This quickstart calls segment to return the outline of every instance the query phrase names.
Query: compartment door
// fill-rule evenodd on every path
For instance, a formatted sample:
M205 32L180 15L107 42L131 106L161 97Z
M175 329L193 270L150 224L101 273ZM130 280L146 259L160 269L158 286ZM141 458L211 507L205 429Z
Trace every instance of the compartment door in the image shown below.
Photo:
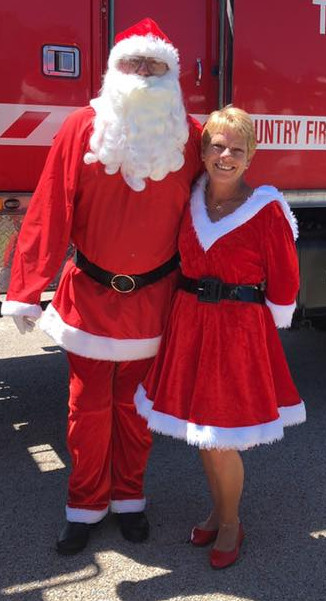
M213 0L194 0L190 2L185 0L166 0L162 2L147 0L139 0L129 4L127 11L125 7L125 3L121 1L114 2L114 22L111 28L115 32L119 32L147 16L153 18L179 51L181 66L181 82L188 112L198 116L203 120L207 114L217 107L218 99L218 70L217 65L218 41L217 37L218 27L218 7L219 3Z

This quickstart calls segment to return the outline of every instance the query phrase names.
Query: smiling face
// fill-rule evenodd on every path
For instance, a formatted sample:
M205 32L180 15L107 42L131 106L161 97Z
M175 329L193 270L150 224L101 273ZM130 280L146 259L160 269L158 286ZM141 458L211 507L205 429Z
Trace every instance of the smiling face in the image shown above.
M224 128L223 130L212 134L209 142L205 147L203 151L203 158L205 166L211 180L215 182L228 182L233 183L242 178L244 172L250 164L247 141L242 135L232 128Z
M202 135L202 157L211 180L216 183L224 183L228 182L234 185L238 181L242 180L244 172L248 167L254 155L256 146L255 129L250 115L241 109L232 106L228 106L217 111L213 111L209 117L204 127Z

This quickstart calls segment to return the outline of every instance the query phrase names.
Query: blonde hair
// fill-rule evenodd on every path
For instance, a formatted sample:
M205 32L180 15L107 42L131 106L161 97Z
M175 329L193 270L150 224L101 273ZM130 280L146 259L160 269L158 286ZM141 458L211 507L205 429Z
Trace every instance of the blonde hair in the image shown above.
M234 131L243 137L247 144L248 158L251 159L256 150L256 138L254 126L250 115L242 109L229 105L219 110L215 111L211 113L204 127L202 134L202 150L204 153L211 142L212 136L217 133L222 133L226 130L232 130Z

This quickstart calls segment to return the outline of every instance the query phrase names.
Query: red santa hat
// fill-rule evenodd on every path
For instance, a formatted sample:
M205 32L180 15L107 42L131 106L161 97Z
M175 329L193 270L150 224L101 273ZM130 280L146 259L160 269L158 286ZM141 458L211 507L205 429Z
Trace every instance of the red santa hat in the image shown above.
M109 67L116 67L118 61L122 58L130 56L143 56L152 57L165 62L168 66L170 71L179 75L179 55L178 51L172 44L168 37L161 31L156 22L149 18L145 18L131 27L116 35L115 40L115 44L111 51L108 63Z

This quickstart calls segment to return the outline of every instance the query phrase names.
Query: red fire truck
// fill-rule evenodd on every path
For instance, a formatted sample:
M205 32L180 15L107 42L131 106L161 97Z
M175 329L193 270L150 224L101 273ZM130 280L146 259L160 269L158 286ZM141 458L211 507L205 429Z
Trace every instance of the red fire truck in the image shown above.
M0 72L0 292L5 292L18 230L44 163L53 136L66 116L77 107L87 104L91 98L97 95L115 33L146 16L154 18L180 50L182 72L181 81L188 111L204 122L210 111L231 102L251 113L256 126L258 149L249 174L252 185L265 183L278 186L284 193L298 217L300 233L298 248L301 273L301 291L298 299L299 315L307 319L326 315L326 76L324 63L326 50L326 0L202 0L163 0L123 0L56 0L53 4L35 0L23 3L19 0L1 0Z

